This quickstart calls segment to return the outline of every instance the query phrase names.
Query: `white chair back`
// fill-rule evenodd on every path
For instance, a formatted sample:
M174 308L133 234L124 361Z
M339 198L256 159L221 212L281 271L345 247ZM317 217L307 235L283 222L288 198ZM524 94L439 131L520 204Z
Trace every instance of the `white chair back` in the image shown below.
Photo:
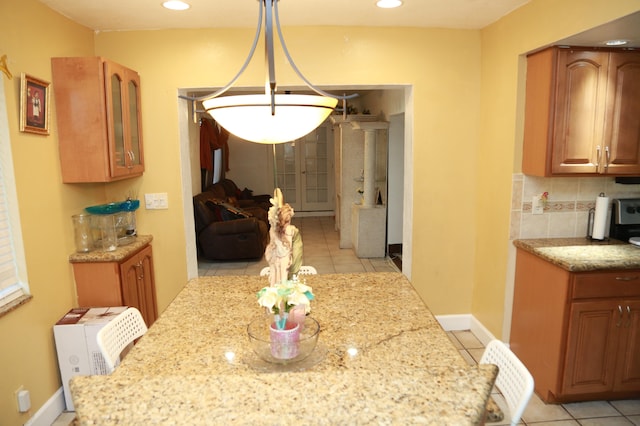
M101 328L97 334L97 344L100 349L110 373L114 370L119 357L124 348L146 333L147 327L139 310L135 308L130 307L118 315Z
M299 267L298 275L317 275L317 271L315 267L307 265L303 265ZM267 267L263 267L260 272L260 276L269 276L270 272L270 268L268 265Z
M480 364L493 364L498 366L499 370L495 383L507 402L511 417L511 425L516 425L519 421L533 393L534 387L534 380L529 371L511 350L502 342L496 339L489 342L480 360Z
M298 275L317 275L317 271L315 267L307 265L301 265L298 272Z

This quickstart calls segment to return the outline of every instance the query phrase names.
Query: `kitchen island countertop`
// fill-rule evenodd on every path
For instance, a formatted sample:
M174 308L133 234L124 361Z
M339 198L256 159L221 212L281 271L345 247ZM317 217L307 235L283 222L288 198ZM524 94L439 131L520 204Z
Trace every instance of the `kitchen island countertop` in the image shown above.
M534 254L570 272L584 272L608 270L621 270L640 269L640 247L614 239L603 241L592 241L586 238L543 238L539 239L524 239L514 240L513 244L518 248Z
M246 332L247 323L262 312L256 301L256 292L268 283L264 276L204 277L191 280L110 376L78 376L72 379L71 388L79 424L268 424L481 424L484 418L485 408L498 370L492 365L468 366L407 279L400 273L310 275L306 279L315 294L311 315L320 323L321 329L317 350L299 365L283 366L268 365L257 359L250 348Z

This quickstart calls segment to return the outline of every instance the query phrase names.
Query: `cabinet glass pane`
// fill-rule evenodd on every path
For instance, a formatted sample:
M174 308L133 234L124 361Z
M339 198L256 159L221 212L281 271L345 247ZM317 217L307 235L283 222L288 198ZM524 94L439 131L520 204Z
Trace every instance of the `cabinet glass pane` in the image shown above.
M140 148L138 115L137 90L137 86L133 81L129 81L128 85L129 107L130 135L130 139L132 155L131 161L133 165L140 165Z
M115 151L115 161L117 166L125 167L125 151L123 127L123 116L122 93L122 81L117 74L113 74L111 77L112 114L113 118L113 139Z

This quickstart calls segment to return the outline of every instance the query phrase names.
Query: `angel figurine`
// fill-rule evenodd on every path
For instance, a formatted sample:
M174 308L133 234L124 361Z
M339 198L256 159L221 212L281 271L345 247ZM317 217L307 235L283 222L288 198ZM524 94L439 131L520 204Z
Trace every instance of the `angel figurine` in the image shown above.
M291 224L291 220L294 215L294 210L288 203L284 203L283 197L280 188L275 188L274 195L270 200L272 206L269 210L268 216L270 225L270 230L269 232L270 240L265 250L265 258L268 263L270 268L269 279L271 285L285 281L292 278L299 270L302 260L302 242L299 230L295 226Z

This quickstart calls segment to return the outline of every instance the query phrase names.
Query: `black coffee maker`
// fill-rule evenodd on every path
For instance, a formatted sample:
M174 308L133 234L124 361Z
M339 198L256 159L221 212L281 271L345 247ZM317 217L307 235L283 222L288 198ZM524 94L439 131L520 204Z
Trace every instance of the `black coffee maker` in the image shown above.
M625 199L614 199L612 205L610 227L610 238L612 238L627 242L634 237L640 237L640 198L629 198Z

